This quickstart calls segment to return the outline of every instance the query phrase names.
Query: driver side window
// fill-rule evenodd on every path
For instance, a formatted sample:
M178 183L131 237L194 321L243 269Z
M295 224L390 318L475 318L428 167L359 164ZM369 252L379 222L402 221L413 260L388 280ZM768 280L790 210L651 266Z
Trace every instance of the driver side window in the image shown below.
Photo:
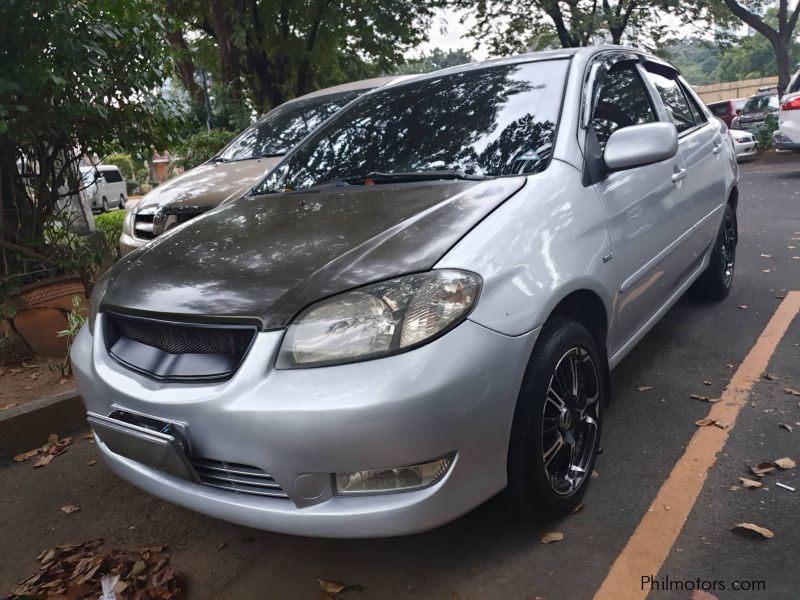
M591 124L602 149L614 131L625 127L653 122L656 120L655 115L641 79L635 65L629 62L622 62L616 64L605 74L596 98L596 102L593 110Z

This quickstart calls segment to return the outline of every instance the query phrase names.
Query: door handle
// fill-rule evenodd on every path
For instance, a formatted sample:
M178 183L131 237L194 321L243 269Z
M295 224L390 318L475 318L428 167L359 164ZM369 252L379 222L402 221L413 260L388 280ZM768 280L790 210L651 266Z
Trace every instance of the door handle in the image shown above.
M678 169L673 173L671 177L672 181L677 183L678 182L685 178L687 174L687 172L686 168L681 168L679 169Z
M723 143L720 139L720 141L716 142L712 149L712 153L714 154L718 154L722 151L723 147Z

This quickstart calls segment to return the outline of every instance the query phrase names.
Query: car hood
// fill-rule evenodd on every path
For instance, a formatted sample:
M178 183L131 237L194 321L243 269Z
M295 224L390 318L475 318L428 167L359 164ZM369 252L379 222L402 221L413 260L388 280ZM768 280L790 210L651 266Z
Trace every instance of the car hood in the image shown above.
M164 317L209 321L230 320L255 322L264 330L284 328L298 312L316 300L368 283L430 268L477 223L525 184L525 176L479 181L444 181L327 188L314 191L246 197L191 220L125 257L112 268L102 307L131 314L159 313Z
M196 206L202 209L209 209L215 207L231 196L244 194L264 177L268 171L278 163L282 157L269 157L250 160L212 163L207 162L169 180L158 186L142 198L136 205L136 212L153 212L164 205L177 206Z
M768 114L774 114L775 111L758 111L760 112L745 113L739 114L739 123L746 123L758 121L763 121Z

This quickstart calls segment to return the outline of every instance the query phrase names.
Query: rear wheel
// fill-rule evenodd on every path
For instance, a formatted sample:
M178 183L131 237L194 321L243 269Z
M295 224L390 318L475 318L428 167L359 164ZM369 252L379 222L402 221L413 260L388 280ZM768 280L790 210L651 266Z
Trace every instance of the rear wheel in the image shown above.
M109 212L110 209L108 200L105 196L102 199L102 212Z
M118 207L122 209L124 209L126 202L126 197L122 194L120 194L119 202Z
M607 400L606 377L606 362L600 355L594 340L586 328L578 322L563 318L554 318L544 326L530 360L519 396L512 429L508 468L510 492L523 511L538 516L552 517L568 514L579 504L588 487L599 446L603 410Z
M732 286L735 267L736 253L736 248L738 241L738 228L736 214L730 205L726 204L722 222L712 253L709 265L692 287L692 294L700 300L721 301L727 297Z

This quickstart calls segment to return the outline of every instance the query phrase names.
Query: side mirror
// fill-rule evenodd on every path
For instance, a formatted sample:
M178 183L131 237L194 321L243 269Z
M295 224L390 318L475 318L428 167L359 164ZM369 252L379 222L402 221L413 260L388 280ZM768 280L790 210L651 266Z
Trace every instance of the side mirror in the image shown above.
M736 114L737 116L741 114L742 113L742 109L736 109Z
M674 124L665 122L658 122L626 127L615 131L608 139L603 156L607 169L614 170L626 169L656 163L671 158L677 154L678 148L678 134Z
M101 179L102 178L102 174L98 171L95 171L94 176L94 181L97 181Z

